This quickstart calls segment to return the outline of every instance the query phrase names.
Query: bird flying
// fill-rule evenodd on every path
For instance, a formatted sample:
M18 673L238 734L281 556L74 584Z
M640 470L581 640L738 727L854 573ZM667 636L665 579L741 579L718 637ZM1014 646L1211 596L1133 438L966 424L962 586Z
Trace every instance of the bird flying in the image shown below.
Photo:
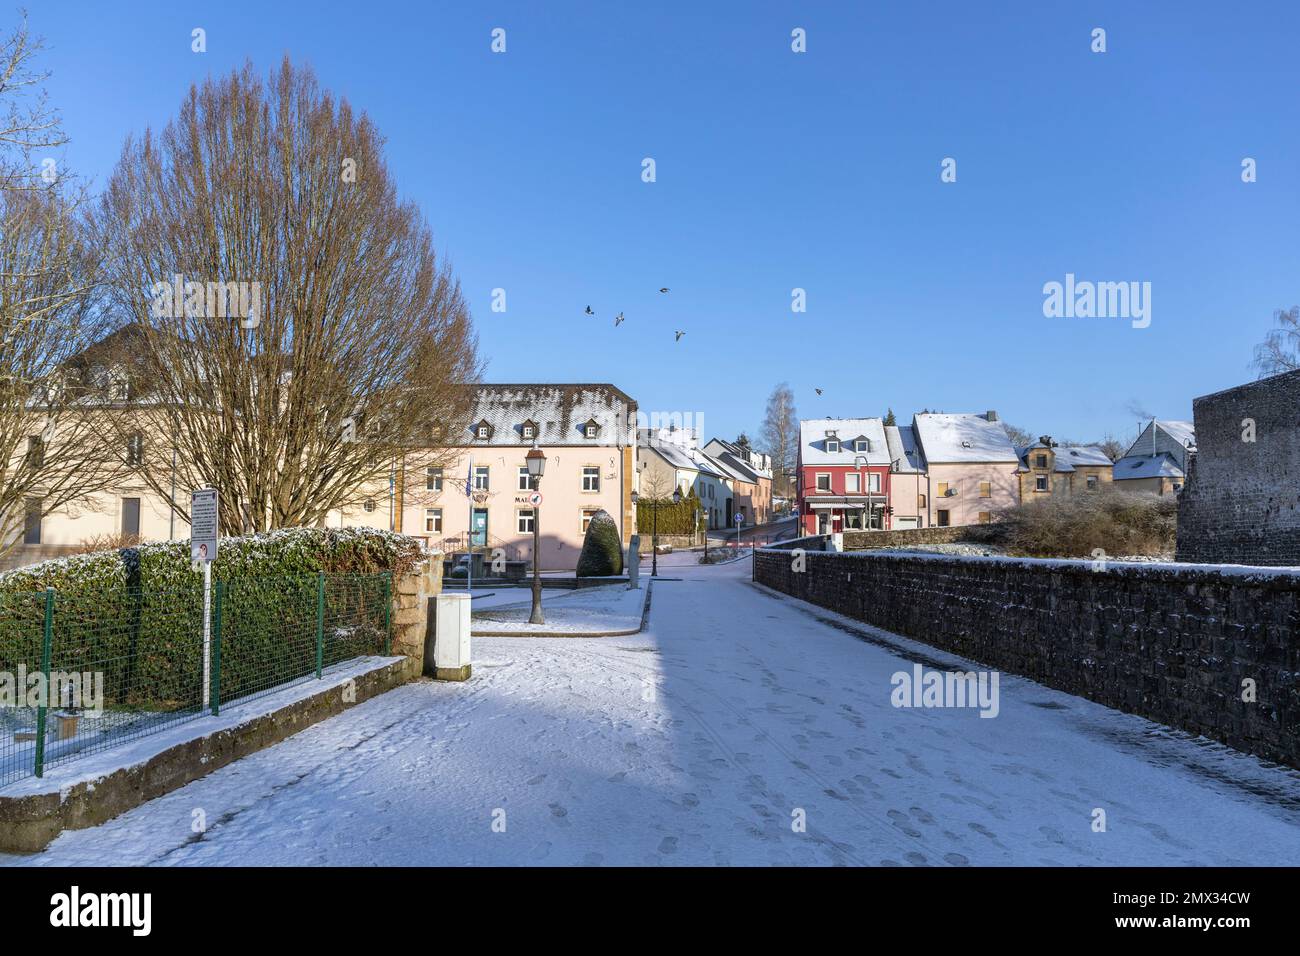
M675 341L678 341L686 334L685 331L680 331L675 331Z
M585 309L585 313L590 316L594 316L595 313L589 304Z

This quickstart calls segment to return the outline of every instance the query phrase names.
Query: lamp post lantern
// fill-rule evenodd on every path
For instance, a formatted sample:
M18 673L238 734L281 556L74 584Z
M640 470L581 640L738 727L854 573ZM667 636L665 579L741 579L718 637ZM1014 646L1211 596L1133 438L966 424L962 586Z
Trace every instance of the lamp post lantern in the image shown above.
M529 623L538 625L545 624L541 601L540 560L540 494L532 504L533 532L533 547L532 560L533 566L532 605ZM545 467L545 456L534 441L533 447L526 453L526 464L531 486L534 492L538 492Z

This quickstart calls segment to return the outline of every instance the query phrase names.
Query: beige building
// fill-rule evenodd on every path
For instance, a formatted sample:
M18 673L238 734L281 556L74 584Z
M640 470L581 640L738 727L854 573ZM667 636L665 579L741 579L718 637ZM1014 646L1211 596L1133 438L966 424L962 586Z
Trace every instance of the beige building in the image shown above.
M1123 457L1115 463L1113 477L1117 487L1127 491L1137 491L1164 495L1181 493L1186 477L1188 456L1196 450L1194 423L1183 421L1152 419L1145 427Z
M456 444L436 451L440 466L424 465L431 455L392 465L389 477L358 491L354 504L330 513L325 524L336 527L364 526L389 529L421 538L429 547L449 551L464 550L471 539L476 548L500 548L507 559L532 562L533 522L539 520L542 570L573 570L591 517L602 508L615 519L626 547L636 527L630 496L635 487L635 402L619 389L607 384L551 385L476 385L472 414L452 436ZM22 539L0 567L15 567L78 550L96 541L149 541L188 538L189 526L169 508L167 498L152 494L139 483L123 482L119 487L88 495L84 501L27 522ZM539 507L531 503L523 456L536 443L547 457ZM187 508L191 489L176 488L175 499Z
M1020 501L1026 502L1054 496L1064 496L1098 490L1112 482L1114 465L1102 449L1092 446L1062 446L1052 441L1050 436L1041 436L1038 442L1017 450L1021 452L1018 472Z

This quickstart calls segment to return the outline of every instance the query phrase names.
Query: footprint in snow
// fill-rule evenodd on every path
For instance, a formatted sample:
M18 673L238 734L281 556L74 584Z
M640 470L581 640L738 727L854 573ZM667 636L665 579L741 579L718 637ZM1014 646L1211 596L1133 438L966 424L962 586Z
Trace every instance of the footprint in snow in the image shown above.
M547 774L543 773L538 775L527 781L527 785L536 785L542 783L547 778Z

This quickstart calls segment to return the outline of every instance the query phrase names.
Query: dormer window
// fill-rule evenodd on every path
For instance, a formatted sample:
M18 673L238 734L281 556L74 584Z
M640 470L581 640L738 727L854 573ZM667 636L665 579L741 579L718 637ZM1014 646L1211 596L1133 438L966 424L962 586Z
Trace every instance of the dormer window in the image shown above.
M485 441L490 439L493 433L493 429L490 423L485 419L474 426L474 434L476 439Z
M597 437L599 432L600 426L593 417L587 421L583 426L583 433L585 438L592 439Z
M522 437L526 440L532 441L537 437L538 431L536 423L529 419L521 425Z
M826 441L826 451L829 453L839 453L841 448L839 440L836 438L828 438Z
M871 439L861 436L854 440L854 452L870 452L872 449Z

